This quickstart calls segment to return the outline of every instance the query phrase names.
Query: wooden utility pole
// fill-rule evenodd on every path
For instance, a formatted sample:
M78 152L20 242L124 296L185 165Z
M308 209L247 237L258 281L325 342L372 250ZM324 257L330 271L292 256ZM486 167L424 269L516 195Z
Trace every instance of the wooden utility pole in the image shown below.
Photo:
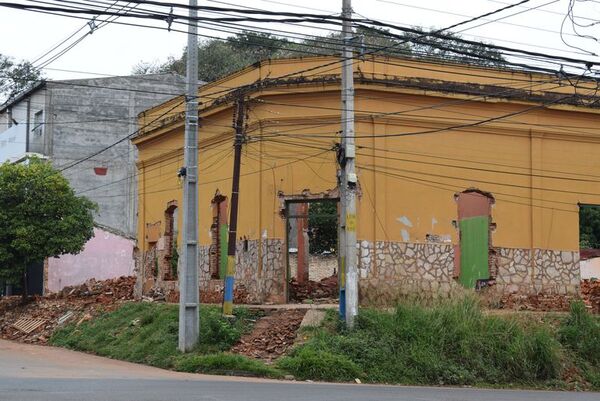
M354 115L353 51L351 44L353 31L350 20L352 16L351 0L343 0L342 9L343 24L342 29L343 50L342 55L342 86L341 90L342 110L342 132L341 151L342 157L341 164L342 170L340 179L341 197L341 209L344 214L342 220L344 234L341 238L343 242L342 256L344 272L343 282L345 295L345 319L348 327L352 328L358 312L358 280L356 226L356 193L357 177L355 172Z
M235 135L234 152L234 160L232 182L232 188L230 208L229 234L228 241L228 254L226 274L224 284L223 314L228 316L233 314L234 282L236 250L237 224L238 213L239 191L241 160L241 152L244 139L245 123L245 104L243 96L237 99L234 120Z
M198 189L197 185L198 171L198 61L197 16L197 0L190 0L187 54L187 76L184 159L184 168L182 172L184 177L183 190L183 215L182 248L180 261L181 273L179 279L180 300L179 305L179 334L178 347L181 352L187 352L193 349L199 340L199 295L198 262Z

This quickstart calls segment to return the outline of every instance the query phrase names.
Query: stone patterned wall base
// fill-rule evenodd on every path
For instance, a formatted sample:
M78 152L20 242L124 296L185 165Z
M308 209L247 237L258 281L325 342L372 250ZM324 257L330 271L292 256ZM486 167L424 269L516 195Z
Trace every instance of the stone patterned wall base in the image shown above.
M580 276L579 259L579 251L561 251L537 249L533 250L527 249L498 248L498 274L496 278L496 291L505 294L515 293L526 294L575 295L579 293Z
M359 297L361 304L392 305L401 297L410 296L433 298L449 296L460 286L453 278L454 264L454 247L447 243L409 243L378 241L360 241L357 248L359 265ZM535 249L495 248L497 269L496 284L490 289L499 294L523 294L575 295L580 292L579 252ZM236 255L235 291L248 303L284 303L286 283L285 246L283 239L263 239L259 240L238 241ZM143 255L138 255L136 268L142 293L146 293L155 287L168 291L177 291L177 281L165 281L155 275L156 261L161 259L163 251L154 248ZM223 291L218 280L211 280L209 268L209 246L201 246L199 250L199 266L200 291ZM212 294L210 298L218 298L218 294Z
M442 296L448 296L454 288L458 286L452 277L454 266L454 251L452 245L448 244L412 243L387 242L381 241L375 242L361 241L359 252L359 299L362 304L381 305L393 305L399 298L412 295L428 298Z
M284 241L280 239L262 239L259 251L259 240L238 241L236 247L236 259L235 286L234 292L237 302L250 303L285 303L285 277ZM160 274L156 275L157 265L164 256L163 251L154 247L136 258L136 271L138 278L136 295L139 299L143 295L151 293L153 288L158 288L166 295L178 291L178 280L163 280ZM210 246L198 246L198 260L199 288L202 300L209 303L222 298L223 286L223 279L212 279L210 272ZM259 264L259 252L261 256Z
M394 304L399 297L412 296L431 298L448 296L456 288L461 288L453 278L454 262L454 250L452 245L437 243L417 243L377 242L361 241L359 251L359 289L361 303L367 304L386 305ZM575 251L562 251L535 249L533 253L528 249L497 248L497 269L496 284L492 287L494 292L502 294L518 293L523 294L575 295L579 292L580 275L579 266L579 253Z

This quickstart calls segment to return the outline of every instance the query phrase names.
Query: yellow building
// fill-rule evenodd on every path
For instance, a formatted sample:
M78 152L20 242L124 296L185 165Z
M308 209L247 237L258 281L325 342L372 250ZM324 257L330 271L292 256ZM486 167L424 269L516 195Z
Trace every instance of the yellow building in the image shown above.
M596 82L580 80L577 84L552 75L396 58L370 57L354 63L358 191L357 224L361 302L390 302L401 293L445 293L457 282L469 287L492 286L500 292L573 294L579 290L579 204L600 204L600 136L596 131L599 110ZM287 261L291 242L287 221L292 203L327 199L337 201L337 146L341 124L339 60L331 57L268 60L203 86L200 91L199 170L199 202L201 294L204 300L218 300L221 287L218 222L226 222L233 166L234 116L235 102L244 101L246 136L242 154L236 276L237 299L249 302L286 302L291 273ZM182 189L176 173L183 163L184 100L181 96L140 114L140 135L133 140L139 151L139 270L146 292L154 285L166 291L176 288L173 254Z

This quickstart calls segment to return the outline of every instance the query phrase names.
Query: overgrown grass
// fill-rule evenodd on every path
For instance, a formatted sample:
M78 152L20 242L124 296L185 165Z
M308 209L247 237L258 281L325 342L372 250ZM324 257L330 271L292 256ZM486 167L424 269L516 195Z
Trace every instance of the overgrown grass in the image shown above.
M289 373L301 380L350 381L358 378L365 382L378 383L475 385L580 388L600 389L600 318L589 314L582 303L574 303L569 316L547 315L550 319L518 316L493 316L483 313L476 297L467 295L457 299L440 301L428 306L417 303L402 303L392 312L362 308L354 330L349 331L339 322L336 312L330 310L322 327L305 330L303 334L308 340L272 366L238 355L227 353L243 334L249 331L258 316L244 308L236 309L232 319L223 318L218 307L201 307L201 342L193 352L183 355L177 351L178 309L176 305L148 303L129 303L116 310L79 325L71 324L57 331L51 339L52 344L124 360L188 372L256 376L277 378Z
M344 381L356 377L367 382L382 383L429 384L503 384L514 383L531 384L559 379L561 369L561 346L546 327L537 324L525 327L511 318L484 316L475 298L467 297L460 300L447 302L430 307L402 304L393 312L362 310L355 330L348 332L341 327L319 329L308 342L294 351L290 356L279 361L278 366L300 378L309 378Z
M178 309L176 305L150 303L127 303L114 312L107 313L80 325L71 324L55 332L51 339L53 345L94 353L103 356L170 369L198 372L213 373L230 371L239 374L263 376L277 376L278 372L257 361L240 356L224 354L240 339L241 335L250 330L256 315L246 309L237 308L232 319L222 318L219 307L202 307L200 314L200 342L195 350L191 353L183 355L177 350L178 334Z
M570 351L575 355L576 363L580 368L586 380L590 382L595 388L600 388L600 321L596 318L588 313L583 302L576 302L571 305L570 315L563 322L558 331L558 337L560 342Z

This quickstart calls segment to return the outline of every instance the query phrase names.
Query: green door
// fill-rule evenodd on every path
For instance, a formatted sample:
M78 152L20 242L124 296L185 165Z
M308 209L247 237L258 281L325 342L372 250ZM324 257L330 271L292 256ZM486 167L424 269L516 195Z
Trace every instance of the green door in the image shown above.
M488 254L489 234L489 216L478 216L461 219L459 222L460 238L460 272L459 281L465 288L475 288L477 280L489 278Z

